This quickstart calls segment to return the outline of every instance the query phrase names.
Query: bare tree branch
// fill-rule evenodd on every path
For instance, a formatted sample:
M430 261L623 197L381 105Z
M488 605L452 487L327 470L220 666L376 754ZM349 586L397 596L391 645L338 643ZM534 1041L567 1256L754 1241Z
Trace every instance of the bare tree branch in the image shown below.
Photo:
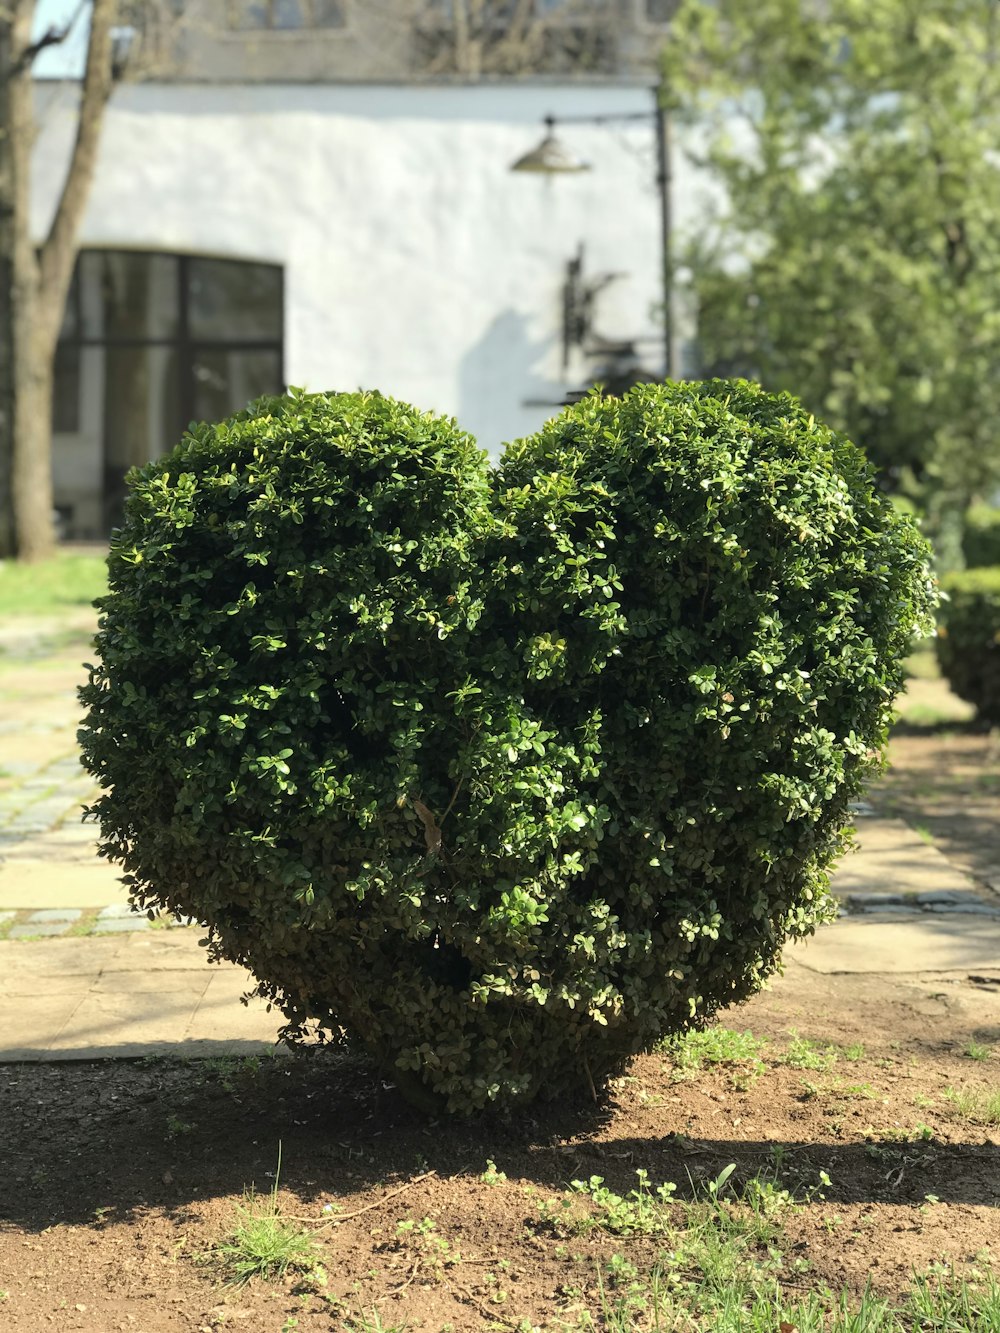
M112 91L111 31L116 15L116 0L93 0L89 43L75 141L69 170L50 230L41 251L41 277L44 301L48 294L67 290L76 254L75 237L85 205L95 166L104 108ZM62 300L50 302L55 319L61 319Z
M79 0L78 6L70 20L61 27L53 25L37 40L25 48L12 71L15 74L20 73L32 65L39 54L48 47L61 44L65 41L85 10L88 0Z

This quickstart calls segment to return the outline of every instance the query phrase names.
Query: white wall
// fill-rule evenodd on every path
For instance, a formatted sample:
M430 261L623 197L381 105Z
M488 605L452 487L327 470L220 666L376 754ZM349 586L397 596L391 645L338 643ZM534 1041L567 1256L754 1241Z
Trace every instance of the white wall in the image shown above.
M510 162L539 141L542 117L652 110L652 92L644 88L597 86L489 86L450 87L138 85L117 90L108 114L92 199L82 228L81 245L172 250L282 263L286 273L286 379L311 390L371 387L454 416L494 452L504 440L532 431L556 409L525 402L559 399L585 375L585 362L561 371L561 298L565 263L583 240L588 272L626 271L600 298L600 331L610 337L659 332L660 250L653 119L613 126L563 126L559 135L594 166L588 174L543 178L509 173ZM35 226L40 236L47 224L73 127L72 97L50 88L36 163ZM697 224L696 185L678 154L674 197L679 230ZM657 368L663 351L651 341L646 347L650 368Z

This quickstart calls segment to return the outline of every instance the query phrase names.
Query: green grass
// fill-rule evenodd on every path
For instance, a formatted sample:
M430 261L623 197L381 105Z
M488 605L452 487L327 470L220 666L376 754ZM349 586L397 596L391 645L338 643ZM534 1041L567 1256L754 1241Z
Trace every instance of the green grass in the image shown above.
M957 1113L964 1119L979 1125L1000 1126L1000 1090L990 1091L964 1088L959 1090L948 1088L945 1092L946 1099L953 1104Z
M723 1066L733 1068L733 1085L742 1090L763 1073L765 1066L759 1055L766 1045L766 1040L755 1038L750 1031L739 1032L722 1027L710 1027L703 1030L694 1030L665 1038L658 1048L669 1057L674 1066L673 1077L675 1082L690 1079L706 1068Z
M569 1218L584 1195L592 1210L590 1224L610 1234L626 1238L641 1235L657 1240L659 1253L643 1262L635 1252L614 1253L594 1271L587 1305L560 1327L587 1333L776 1333L787 1328L797 1333L1000 1333L1000 1286L992 1272L975 1269L961 1279L945 1264L913 1277L908 1291L895 1301L866 1290L857 1297L809 1283L810 1260L790 1251L783 1220L817 1195L820 1185L808 1190L800 1202L774 1178L759 1175L734 1189L731 1166L686 1201L675 1197L672 1187L650 1190L645 1172L639 1170L639 1189L614 1196L599 1178L574 1183L568 1212L543 1206L542 1219L551 1223L560 1213L564 1221L557 1235L580 1230ZM584 1290L574 1281L574 1294L584 1296ZM831 1184L824 1174L820 1186Z
M408 1333L409 1326L405 1324L385 1324L376 1308L372 1307L369 1312L361 1311L354 1315L348 1317L343 1327L347 1333Z
M315 1269L318 1257L309 1233L282 1219L273 1195L258 1197L252 1189L245 1196L243 1204L236 1205L237 1219L229 1237L215 1249L214 1255L230 1283L241 1286L255 1277L281 1280L289 1270L308 1274Z
M828 1070L838 1061L838 1051L833 1046L824 1046L816 1042L800 1037L796 1030L789 1030L789 1034L792 1039L785 1053L780 1057L781 1062L793 1068L815 1070Z
M59 555L48 561L30 565L12 561L0 561L0 619L15 616L42 616L56 613L74 607L85 607L107 590L107 579L104 555Z
M281 1216L277 1195L281 1164L280 1145L274 1186L266 1196L259 1196L253 1187L244 1192L244 1203L235 1205L236 1217L231 1232L206 1258L218 1265L231 1285L240 1286L255 1278L280 1281L291 1271L325 1281L311 1233Z
M912 679L925 680L935 680L940 679L941 675L932 641L923 641L904 659L903 666L907 677Z
M993 1050L990 1046L972 1041L970 1041L963 1050L963 1055L970 1059L979 1062L986 1061L990 1059Z
M810 1266L808 1259L783 1253L787 1243L781 1224L784 1214L800 1206L776 1183L759 1177L747 1183L740 1196L723 1200L722 1178L708 1186L708 1198L670 1204L660 1235L663 1247L652 1264L642 1269L627 1256L615 1253L595 1275L597 1309L582 1310L564 1330L617 1333L773 1333L787 1329L799 1333L997 1333L1000 1328L1000 1284L992 1274L974 1270L968 1278L959 1278L946 1266L936 1265L931 1273L914 1275L909 1290L898 1300L883 1298L867 1288L859 1297L826 1289L804 1290Z

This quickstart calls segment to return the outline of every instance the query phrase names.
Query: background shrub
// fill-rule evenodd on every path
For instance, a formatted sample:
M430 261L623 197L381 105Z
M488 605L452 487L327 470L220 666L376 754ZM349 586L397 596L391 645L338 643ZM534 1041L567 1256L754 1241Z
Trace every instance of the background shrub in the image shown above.
M135 900L206 920L213 953L249 965L296 1035L310 1024L360 1040L410 1095L459 1111L591 1088L659 1037L751 994L777 965L781 945L828 915L825 869L843 844L849 805L877 761L909 638L931 605L923 539L877 492L860 453L809 418L794 401L740 382L637 387L622 400L591 396L509 451L494 471L455 424L372 394L270 398L218 426L200 426L166 459L132 475L124 525L114 539L82 740L85 762L106 789L97 804L105 853L124 864Z
M978 568L992 566L1000 566L1000 509L986 505L977 505L971 507L966 516L962 547L966 563L969 568Z
M954 692L977 708L978 717L991 723L1000 723L1000 567L976 568L950 574L941 581L947 598L940 607L938 633L935 644L939 665Z

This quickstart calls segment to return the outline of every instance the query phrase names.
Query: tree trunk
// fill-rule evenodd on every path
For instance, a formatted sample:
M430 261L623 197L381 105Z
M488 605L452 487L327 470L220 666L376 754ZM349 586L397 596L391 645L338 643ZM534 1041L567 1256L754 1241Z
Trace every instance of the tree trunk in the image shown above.
M9 142L12 209L10 245L11 287L10 316L13 401L10 473L10 490L14 551L19 559L41 559L51 553L53 542L51 466L45 466L50 444L47 417L39 418L39 392L46 379L45 350L38 328L40 268L30 232L30 162L35 130L30 60L26 56L30 42L33 0L14 0L11 33L11 61L6 88L6 132ZM51 365L46 376L51 383Z
M15 368L14 293L15 179L11 136L12 113L10 92L14 45L13 16L7 11L0 13L0 559L15 553L12 484L15 388L14 382Z
M33 108L31 29L36 0L5 0L0 21L0 136L0 279L5 300L0 317L0 428L0 484L0 551L6 550L27 561L45 559L54 547L51 417L56 343L77 252L77 233L93 177L103 113L112 85L110 36L117 0L93 0L86 67L82 87L76 137L68 171L47 238L37 253L30 230L30 167L36 129Z
M17 354L15 372L15 445L12 484L15 542L18 559L27 562L42 560L52 555L55 543L52 455L52 412L55 340L39 316L37 294L25 301L14 326Z

